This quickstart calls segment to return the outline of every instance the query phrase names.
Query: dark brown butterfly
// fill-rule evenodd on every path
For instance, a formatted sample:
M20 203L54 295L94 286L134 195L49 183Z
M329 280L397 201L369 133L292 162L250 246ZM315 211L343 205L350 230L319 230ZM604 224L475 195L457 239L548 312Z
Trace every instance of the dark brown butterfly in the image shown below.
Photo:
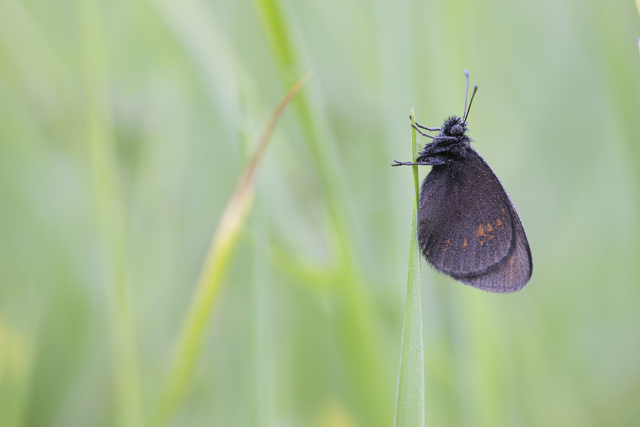
M422 252L429 263L439 271L463 283L486 291L503 293L516 291L524 287L531 277L533 266L531 252L524 229L514 206L499 180L485 161L470 145L472 139L466 135L468 113L477 90L475 85L468 110L466 104L470 74L465 70L466 82L464 111L462 117L452 116L445 120L441 128L429 128L419 125L412 125L420 134L433 140L424 146L415 163L394 161L392 166L409 165L431 165L432 169L423 182L421 187L418 217L418 241ZM436 136L425 134L420 129L441 132Z

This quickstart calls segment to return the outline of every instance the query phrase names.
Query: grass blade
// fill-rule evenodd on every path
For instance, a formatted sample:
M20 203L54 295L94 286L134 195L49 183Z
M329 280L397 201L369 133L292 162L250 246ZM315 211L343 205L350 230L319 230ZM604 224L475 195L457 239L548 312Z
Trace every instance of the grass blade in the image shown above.
M223 277L230 262L241 230L252 204L254 196L253 180L256 169L278 120L295 95L311 77L309 73L295 83L282 100L271 117L256 149L249 161L224 212L217 229L214 234L200 274L199 281L188 312L177 348L176 357L171 370L168 381L154 416L150 425L157 426L166 424L176 410L192 376L205 328L218 294Z
M142 410L133 316L131 308L129 275L126 264L125 211L118 181L118 171L114 132L109 109L106 56L100 3L96 0L78 1L79 5L86 104L86 119L94 189L96 219L101 251L101 260L106 288L115 390L119 425L133 427L142 425Z
M421 263L416 231L417 225L417 211L419 190L418 167L412 165L415 190L411 230L406 305L403 332L401 347L401 355L398 379L395 421L395 427L414 426L425 426L425 393L424 354L421 305ZM412 128L412 162L416 162L417 148L416 131ZM415 122L413 108L411 112L413 124Z
M323 109L306 93L296 98L293 108L298 112L298 119L316 167L322 186L322 193L329 220L328 232L333 252L333 264L323 269L336 272L335 289L344 302L344 309L335 315L337 320L335 332L340 344L340 351L349 375L349 382L353 384L359 415L364 426L387 426L391 421L392 396L380 356L379 339L374 326L372 305L358 264L356 222L349 213L351 198L347 192L348 182L345 175L345 169L330 131L327 126L328 120ZM281 80L287 85L295 71L304 68L303 58L296 44L295 33L279 0L254 0L257 9L265 29ZM305 262L295 262L299 265Z

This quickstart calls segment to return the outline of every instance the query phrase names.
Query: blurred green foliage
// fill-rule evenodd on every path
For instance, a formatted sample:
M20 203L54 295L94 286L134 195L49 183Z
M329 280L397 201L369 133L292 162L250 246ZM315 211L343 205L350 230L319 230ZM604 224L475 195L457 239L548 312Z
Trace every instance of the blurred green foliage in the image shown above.
M479 88L469 120L474 145L505 184L526 228L534 259L533 279L523 291L510 295L486 294L422 268L427 426L640 426L640 58L637 48L640 20L633 1L586 0L519 2L500 0L354 1L227 0L71 1L4 0L0 2L0 426L145 426L157 407L210 240L243 167L273 109L293 81L312 69L314 77L283 117L258 172L256 202L212 314L194 377L171 423L176 426L389 426L393 417L404 308L413 188L410 168L391 169L390 160L411 158L408 110L412 104L422 124L436 126L449 115L462 113L465 67Z

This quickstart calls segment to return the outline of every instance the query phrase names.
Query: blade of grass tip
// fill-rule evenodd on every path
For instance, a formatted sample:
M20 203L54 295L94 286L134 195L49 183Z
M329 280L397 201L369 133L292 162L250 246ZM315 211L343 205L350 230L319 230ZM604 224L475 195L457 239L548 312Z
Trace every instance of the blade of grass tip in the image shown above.
M419 198L419 181L418 166L413 164L412 170L414 181L415 201L417 205ZM412 162L415 163L418 155L418 148L419 146L417 142L417 137L415 128L412 127ZM415 126L415 120L413 107L411 107L411 114L412 122Z
M129 292L129 278L126 265L125 222L123 201L119 191L115 142L109 109L107 68L100 2L96 0L78 0L86 109L87 138L91 157L90 162L93 174L93 191L103 276L105 283L112 356L117 424L126 427L141 426L143 421L141 395L135 345L135 337Z
M192 376L206 324L219 291L224 274L230 262L242 227L252 204L254 193L253 176L273 131L280 117L298 91L304 86L311 76L310 72L294 84L281 101L271 117L252 156L247 164L229 201L211 241L191 304L186 316L172 367L159 404L149 425L158 426L166 424L177 409Z
M413 171L415 194L412 217L406 302L402 341L401 342L401 354L397 388L395 423L395 427L424 426L425 422L425 391L424 356L421 304L421 263L416 231L417 223L417 212L419 189L419 183L417 166L413 165ZM417 153L417 142L415 129L412 128L412 162L416 163ZM412 121L415 125L413 108L411 110Z

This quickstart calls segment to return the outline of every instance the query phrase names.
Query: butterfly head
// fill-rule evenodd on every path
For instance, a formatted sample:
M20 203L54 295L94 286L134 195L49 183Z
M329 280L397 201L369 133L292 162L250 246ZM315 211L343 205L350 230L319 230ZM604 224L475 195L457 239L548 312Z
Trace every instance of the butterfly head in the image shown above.
M465 134L468 130L467 123L461 118L457 116L451 116L445 120L441 128L441 133L436 137L436 141L441 144L462 143L467 143L472 141L470 137Z
M468 129L466 124L461 117L453 116L445 120L441 128L441 131L444 136L455 137L460 137L464 135Z

